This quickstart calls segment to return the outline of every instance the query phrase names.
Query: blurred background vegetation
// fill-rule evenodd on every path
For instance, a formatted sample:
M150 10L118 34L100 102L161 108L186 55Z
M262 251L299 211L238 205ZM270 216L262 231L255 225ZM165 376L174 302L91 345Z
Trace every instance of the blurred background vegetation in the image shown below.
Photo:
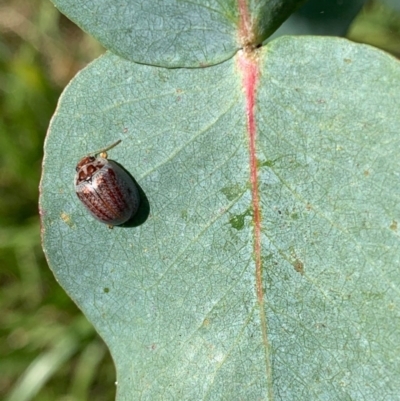
M56 282L46 263L40 244L40 226L37 206L43 144L49 121L55 109L57 100L62 90L74 75L88 63L104 51L101 46L59 13L49 0L0 0L0 287L0 399L11 401L38 400L42 401L111 400L115 398L115 369L104 344L81 313Z
M0 309L0 398L9 401L35 400L40 401L58 401L111 400L115 398L115 370L107 349L92 327L57 283L47 265L40 244L40 226L37 206L43 144L48 125L62 90L76 73L104 51L100 45L58 12L49 0L0 0ZM400 57L400 14L375 0L368 2L352 24L347 35L351 40L372 44ZM71 180L75 173L71 166Z

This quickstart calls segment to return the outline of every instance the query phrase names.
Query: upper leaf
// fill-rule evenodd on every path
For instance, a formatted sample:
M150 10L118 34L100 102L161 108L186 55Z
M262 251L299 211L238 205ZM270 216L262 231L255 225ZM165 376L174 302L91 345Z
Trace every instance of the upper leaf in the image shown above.
M97 39L108 49L125 58L139 63L169 67L195 67L216 64L231 57L238 49L250 44L254 46L259 44L279 26L303 0L223 0L87 0L83 1L69 0L53 0L57 7L72 20Z

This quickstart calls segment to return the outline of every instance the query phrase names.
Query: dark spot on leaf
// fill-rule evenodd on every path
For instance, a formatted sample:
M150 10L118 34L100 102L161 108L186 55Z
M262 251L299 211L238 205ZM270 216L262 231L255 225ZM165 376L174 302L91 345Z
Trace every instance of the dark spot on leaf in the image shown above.
M295 270L302 275L304 274L304 264L301 260L297 259L293 261L292 264Z
M304 273L304 264L302 260L297 256L296 252L292 247L290 254L290 261L296 272L300 273L302 276Z
M394 231L397 231L398 225L397 221L395 220L393 220L390 226L390 229Z
M353 61L351 59L347 58L345 58L344 61L346 63L350 63Z
M226 197L229 201L233 201L235 199L239 196L240 196L243 191L242 191L240 186L238 185L230 185L232 186L227 186L221 189L221 191Z
M259 166L260 165L262 167L273 167L275 162L272 160L267 160L263 162L260 162Z
M244 225L244 215L238 215L233 217L229 220L232 227L238 230L239 230L243 229Z
M181 214L182 219L187 220L188 216L188 214L187 210L183 210L182 209Z
M108 287L104 287L106 288L103 288L104 293L109 293L110 289Z
M365 170L364 172L364 176L369 176L370 174L369 170Z
M251 214L250 210L247 210L245 213L237 215L231 217L229 221L233 228L237 229L235 230L239 230L243 229L245 221L245 217L247 216L251 216Z

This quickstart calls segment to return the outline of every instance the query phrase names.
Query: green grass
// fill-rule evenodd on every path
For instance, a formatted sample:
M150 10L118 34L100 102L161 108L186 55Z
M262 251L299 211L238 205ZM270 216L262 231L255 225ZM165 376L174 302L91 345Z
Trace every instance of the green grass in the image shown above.
M47 265L41 249L39 216L37 203L41 166L43 142L50 119L55 109L57 100L63 88L78 70L82 68L102 51L100 47L65 18L60 16L50 1L34 0L26 1L12 1L0 8L0 145L0 305L1 312L0 317L0 399L20 401L29 400L61 400L65 401L90 400L111 400L115 398L115 370L110 356L105 346L92 327L57 283Z
M115 398L115 372L111 358L106 348L91 326L57 283L47 265L41 249L39 220L37 204L43 144L47 128L62 89L77 72L103 51L101 47L60 14L48 0L12 0L0 7L0 297L0 398L9 401L37 400L46 401L111 400ZM358 17L348 33L351 39L374 44L400 55L400 16L372 3ZM71 166L71 181L74 173Z

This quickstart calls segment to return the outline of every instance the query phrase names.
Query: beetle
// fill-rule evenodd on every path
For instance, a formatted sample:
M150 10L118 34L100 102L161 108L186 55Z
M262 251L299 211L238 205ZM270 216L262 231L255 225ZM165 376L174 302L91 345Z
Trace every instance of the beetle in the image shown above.
M115 225L120 225L131 219L138 209L140 201L139 193L136 185L130 175L120 166L115 162L108 159L107 151L119 144L121 140L118 141L103 149L83 157L76 165L76 172L74 182L76 194L85 207L94 218L103 223L107 224L111 227Z

